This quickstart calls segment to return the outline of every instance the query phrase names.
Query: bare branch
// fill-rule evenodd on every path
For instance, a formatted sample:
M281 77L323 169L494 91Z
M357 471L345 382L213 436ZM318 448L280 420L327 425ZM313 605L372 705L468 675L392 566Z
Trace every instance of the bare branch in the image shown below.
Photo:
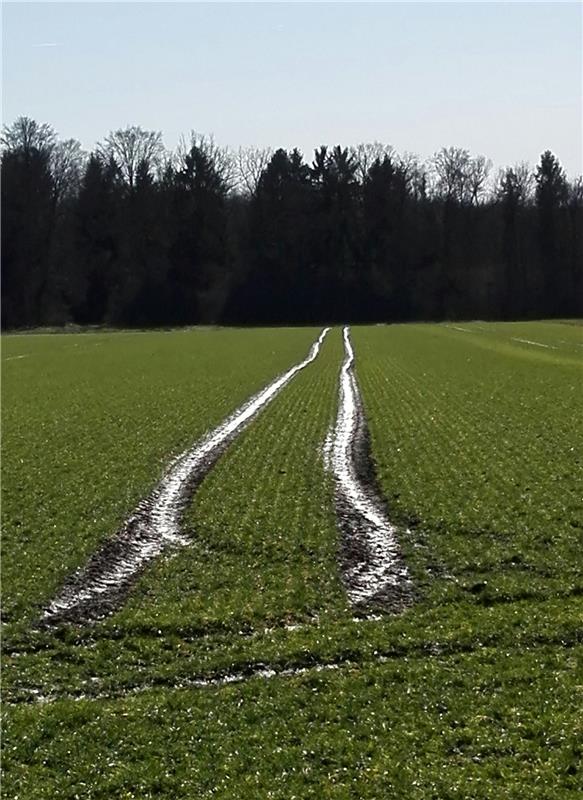
M80 186L82 171L88 155L82 150L80 142L74 139L57 142L52 151L51 158L51 170L53 177L55 199L59 201L68 196L74 195Z
M237 180L235 159L231 150L227 147L218 146L212 134L208 135L198 133L192 129L188 140L183 135L180 139L177 150L178 157L182 162L186 154L188 153L195 147L202 151L212 164L216 173L228 191L232 191L235 188Z
M469 196L469 202L474 205L479 205L480 201L485 197L488 187L487 182L493 163L482 154L468 160L466 168L466 191Z
M240 147L236 154L236 180L237 187L242 194L251 196L255 194L260 178L270 161L273 154L272 148L262 148L252 147L242 148Z
M376 141L369 143L359 143L358 145L350 147L350 152L356 163L356 173L358 181L362 183L366 177L370 168L377 160L382 162L385 157L392 158L395 152L393 146Z
M50 153L55 146L56 134L53 128L48 124L39 124L35 121L27 117L21 116L16 119L13 124L4 126L0 140L3 149L11 151L19 150L25 153L29 153L33 149Z
M134 188L139 167L146 169L148 173L158 170L164 155L164 149L161 132L147 131L138 126L131 126L110 133L98 147L98 153L107 163L112 159L116 164L125 183L132 189Z
M443 148L435 154L431 162L435 177L435 189L438 195L447 200L451 200L462 203L468 200L471 195L469 188L468 173L470 162L469 152L461 148L452 147Z

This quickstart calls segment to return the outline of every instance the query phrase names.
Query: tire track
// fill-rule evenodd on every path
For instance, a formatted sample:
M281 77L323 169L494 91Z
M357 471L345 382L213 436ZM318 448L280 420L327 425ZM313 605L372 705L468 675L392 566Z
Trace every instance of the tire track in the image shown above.
M235 669L217 670L209 673L177 678L170 677L160 677L131 685L104 688L101 679L94 677L85 681L86 688L70 691L57 691L44 694L38 686L23 686L19 695L4 699L4 704L10 707L51 704L61 701L109 701L127 698L158 690L209 689L244 683L256 679L291 678L345 669L360 670L410 658L447 658L458 655L482 653L488 648L504 647L506 651L524 652L525 648L557 646L563 649L577 647L582 641L581 635L576 635L572 641L566 644L560 633L549 635L543 634L531 636L508 644L499 632L492 633L469 640L437 641L422 641L406 645L394 645L370 654L351 652L341 652L327 660L318 660L306 652L304 659L295 663L283 662L251 662Z
M402 557L395 528L387 518L385 504L377 486L370 451L368 430L361 398L354 370L354 353L350 338L349 327L343 329L345 356L340 376L339 403L336 425L327 444L326 462L335 479L335 501L337 520L342 535L340 558L343 581L351 604L356 607L379 606L393 612L401 611L413 601L412 584Z
M101 618L112 612L122 604L135 580L147 564L169 546L187 546L190 540L179 532L182 515L196 489L228 446L298 373L316 359L329 328L324 328L306 357L255 395L202 440L179 456L170 464L161 480L148 497L143 500L117 533L107 541L90 559L87 565L68 580L59 594L42 613L41 624L46 626L66 621L80 623Z

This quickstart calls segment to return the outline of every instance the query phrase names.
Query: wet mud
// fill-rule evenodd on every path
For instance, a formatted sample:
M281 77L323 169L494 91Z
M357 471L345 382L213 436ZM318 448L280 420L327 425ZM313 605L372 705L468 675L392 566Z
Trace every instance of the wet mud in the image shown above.
M341 534L339 556L342 578L348 597L356 612L366 613L372 609L398 613L413 603L413 586L403 559L395 527L390 522L386 503L379 488L370 449L369 435L361 397L354 370L354 355L348 326L343 331L345 355L340 377L338 413L335 426L325 448L325 460L335 479L335 505L338 527Z

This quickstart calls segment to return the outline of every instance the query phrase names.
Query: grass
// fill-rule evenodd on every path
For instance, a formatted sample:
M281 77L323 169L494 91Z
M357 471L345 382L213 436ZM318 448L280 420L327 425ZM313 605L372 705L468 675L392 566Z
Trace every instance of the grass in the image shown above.
M525 591L552 595L581 585L580 541L583 528L581 489L583 482L583 445L581 425L583 406L583 376L581 355L571 355L570 345L556 352L513 341L514 337L542 341L569 337L572 328L552 324L513 323L486 328L464 325L469 334L441 326L404 326L387 331L382 329L355 330L354 339L359 355L358 368L379 476L394 517L415 528L414 544L427 548L436 565L457 577L460 586L479 595L482 602L518 596Z
M34 691L67 695L45 706L22 703L8 708L4 757L6 797L170 797L571 798L581 791L582 621L580 468L581 464L581 336L576 327L555 323L463 324L464 332L443 326L400 326L353 329L358 375L365 402L377 472L417 587L417 603L400 617L354 623L337 572L331 480L322 467L321 446L335 412L341 344L338 330L331 333L318 360L298 376L229 450L203 484L186 519L193 547L161 560L142 577L126 607L102 624L83 629L64 627L52 634L15 629L5 659L5 697L25 701ZM187 688L192 678L267 664L280 669L317 663L336 665L337 669L203 690ZM557 350L516 342L517 337L555 346ZM284 622L304 623L292 631L282 628Z
M415 658L280 681L251 680L246 684L202 691L160 690L114 701L61 701L58 706L17 708L6 731L5 760L16 750L20 761L9 778L13 793L18 797L155 798L260 798L471 798L575 798L582 785L576 771L581 755L581 718L572 711L583 699L572 653L539 648L534 652L502 654L491 650L445 658Z
M304 621L320 615L350 619L336 564L336 533L330 479L325 473L320 450L335 413L338 369L343 349L338 330L327 338L317 361L300 373L232 446L204 482L184 523L193 546L158 560L139 581L125 607L103 623L80 631L64 626L57 636L34 631L13 639L19 655L5 676L8 690L14 673L16 686L28 681L29 685L73 689L99 675L109 685L132 685L141 675L155 675L155 665L175 671L183 666L192 671L193 651L203 649L208 659L198 660L201 668L227 667L233 661L239 631L248 632L285 621ZM68 655L65 665L55 654L55 649ZM223 644L235 635L224 659ZM177 660L174 643L182 650ZM117 666L111 676L112 658ZM246 658L241 652L236 661Z
M3 618L14 624L29 622L55 593L65 577L84 562L100 541L112 533L154 484L172 456L185 449L282 370L304 357L317 331L300 329L266 333L255 330L213 331L209 330L162 333L23 336L4 337L2 352L3 380L3 419L2 502L4 552L3 577Z

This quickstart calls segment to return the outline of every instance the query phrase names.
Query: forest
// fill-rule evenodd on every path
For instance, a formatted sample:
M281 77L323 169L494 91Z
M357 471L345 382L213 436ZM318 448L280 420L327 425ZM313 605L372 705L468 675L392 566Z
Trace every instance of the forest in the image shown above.
M1 161L2 221L2 327L7 330L42 326L91 325L150 327L208 324L243 325L465 319L521 319L583 315L583 180L579 177L569 180L556 154L547 149L534 169L523 161L495 172L489 159L458 147L444 147L426 161L378 142L347 147L319 147L309 163L298 149L222 148L210 137L191 132L172 153L164 147L162 133L133 126L113 131L88 154L75 139L60 140L52 126L22 116L3 128Z

